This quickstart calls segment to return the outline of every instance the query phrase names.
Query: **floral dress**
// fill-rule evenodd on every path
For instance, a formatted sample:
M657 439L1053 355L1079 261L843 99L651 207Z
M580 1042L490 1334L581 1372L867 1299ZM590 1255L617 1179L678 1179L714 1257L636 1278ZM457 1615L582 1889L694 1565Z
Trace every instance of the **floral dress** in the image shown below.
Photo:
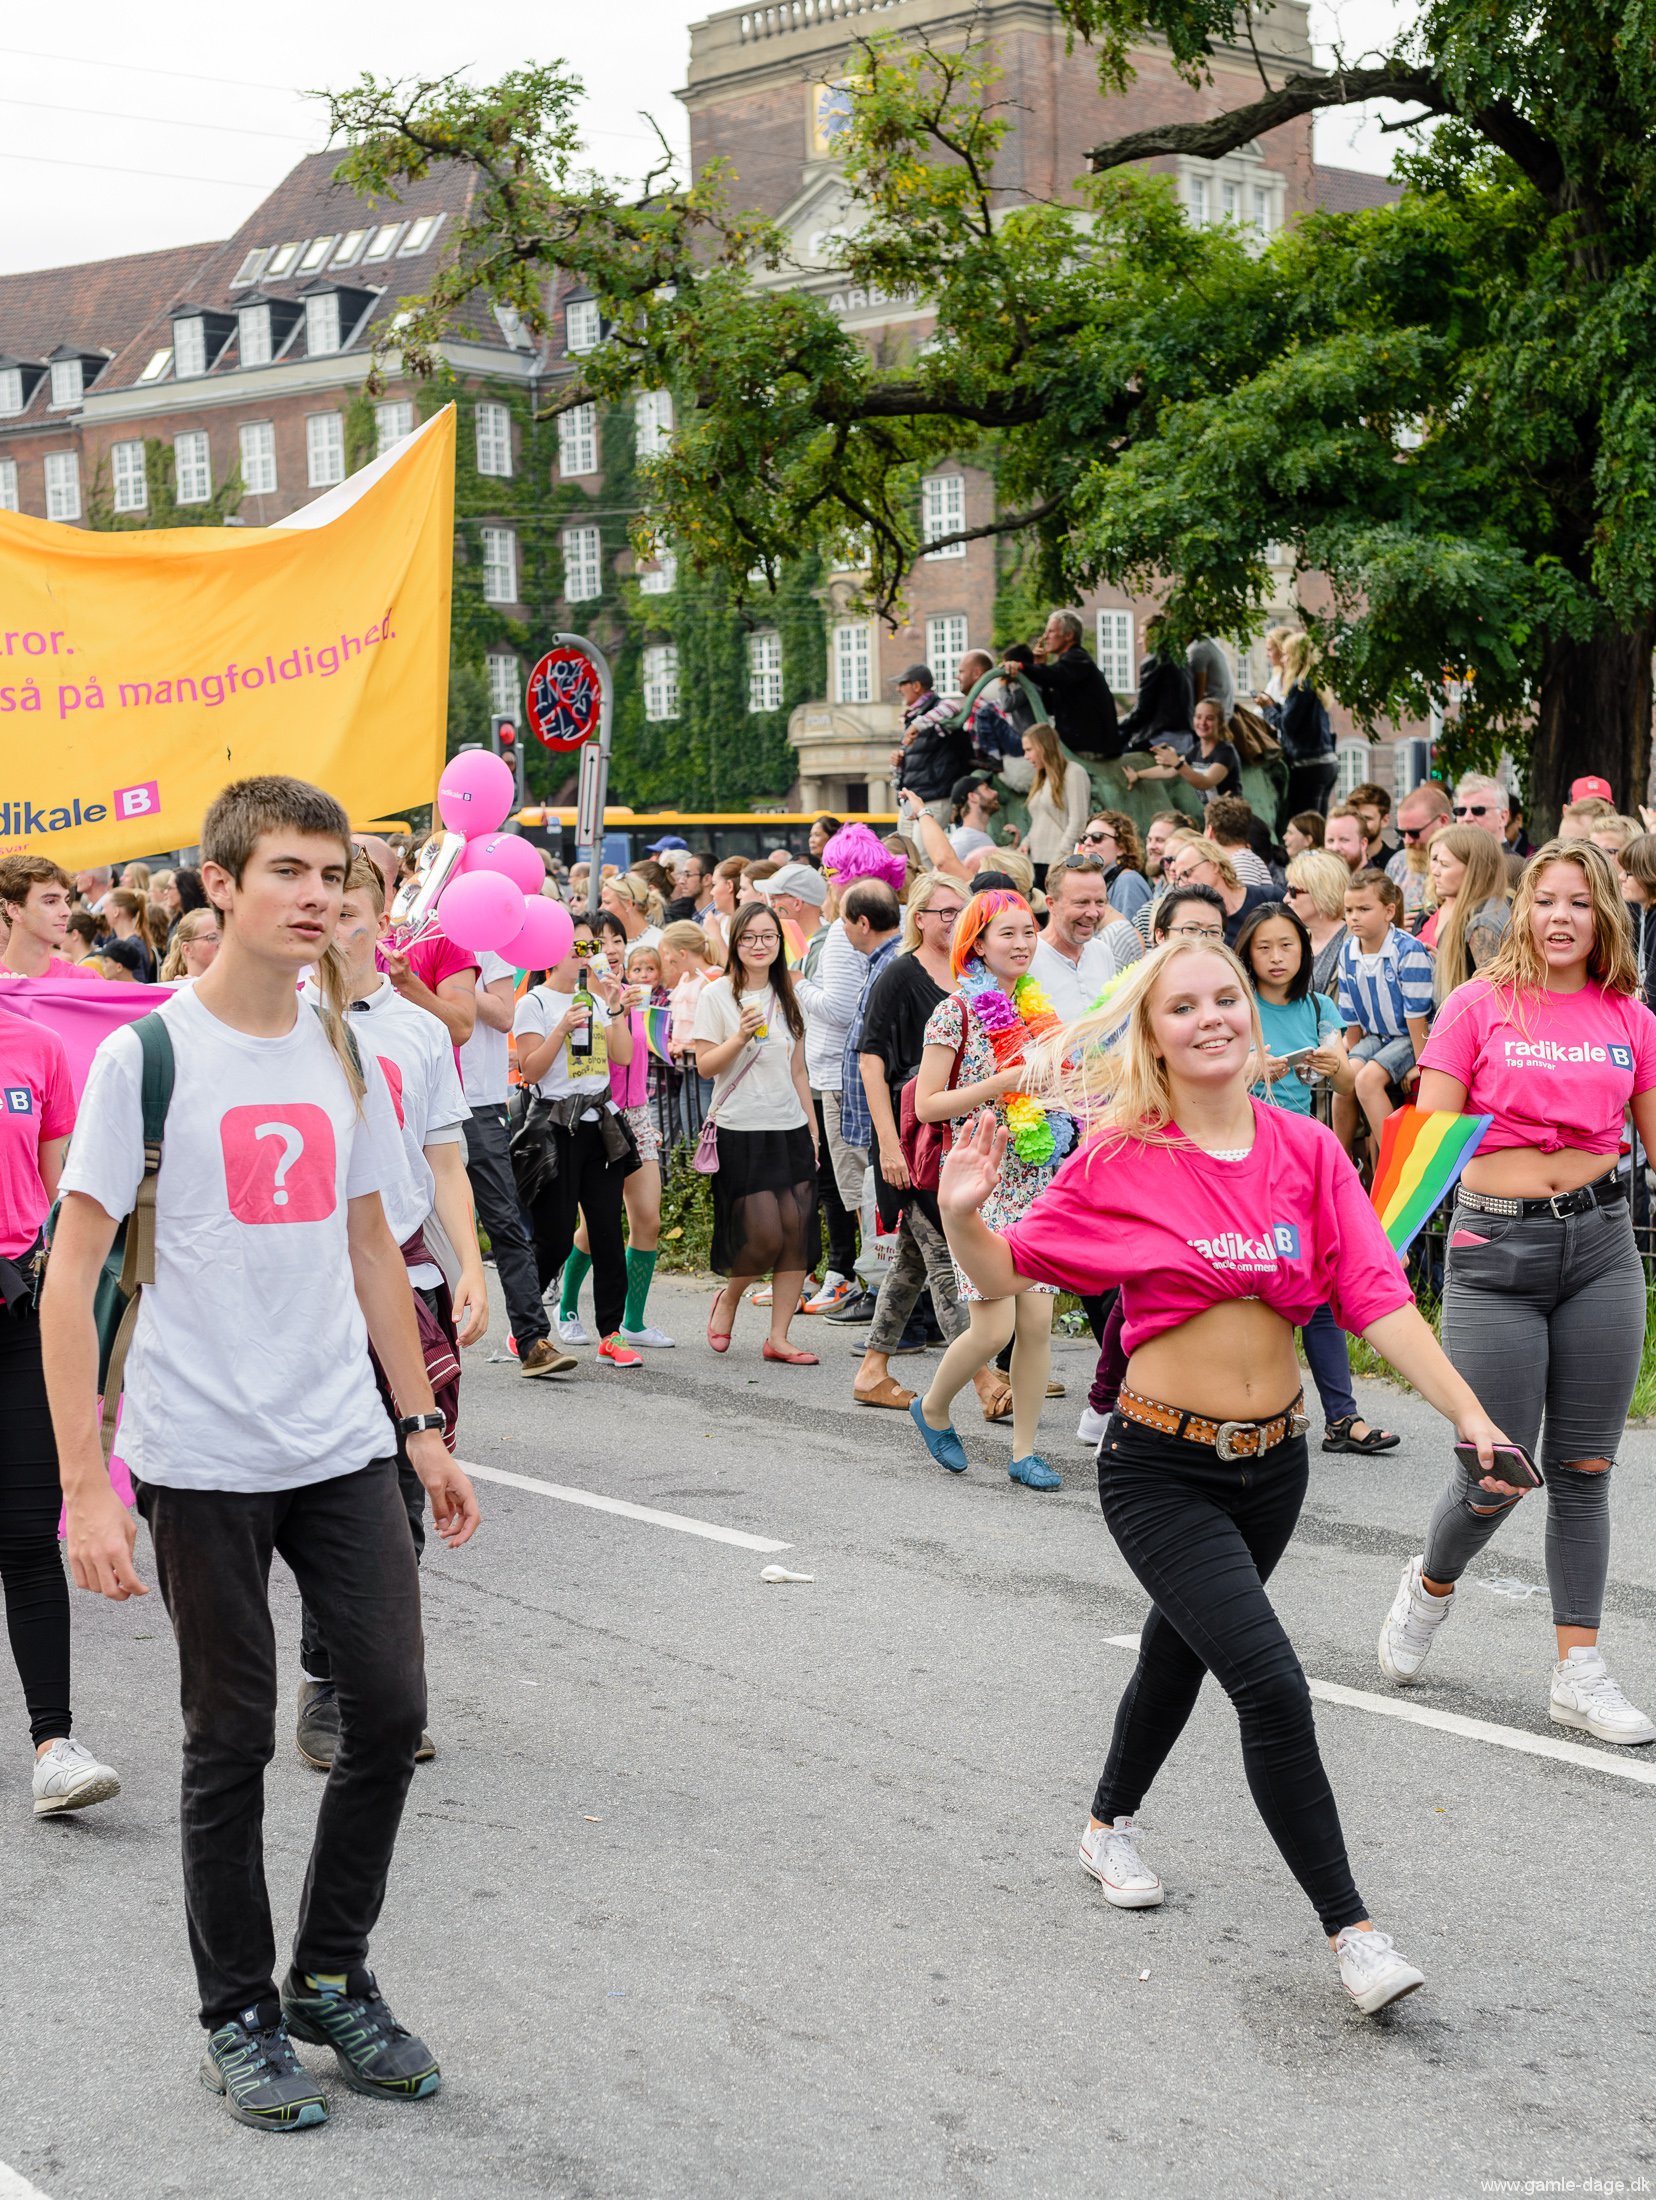
M925 1028L924 1045L948 1048L952 1053L960 1046L963 1017L966 1025L966 1042L952 1083L958 1087L986 1081L998 1073L993 1044L988 1034L958 996L949 996L935 1009ZM1039 1194L1051 1181L1061 1163L1058 1157L1038 1166L1022 1160L1009 1144L1003 1161L1000 1180L980 1210L987 1225L998 1234L1022 1217ZM981 1301L983 1296L956 1263L957 1288L963 1301ZM971 1116L951 1118L944 1128L949 1145L970 1126L979 1110ZM1004 1103L999 1098L989 1105L999 1127L1007 1127ZM1054 1285L1034 1284L1035 1291L1057 1293Z

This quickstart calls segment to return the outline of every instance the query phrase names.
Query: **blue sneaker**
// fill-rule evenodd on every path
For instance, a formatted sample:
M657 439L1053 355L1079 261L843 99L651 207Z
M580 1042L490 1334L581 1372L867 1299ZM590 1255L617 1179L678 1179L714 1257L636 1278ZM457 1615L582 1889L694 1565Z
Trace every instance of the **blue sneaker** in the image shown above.
M327 2104L316 2081L295 2055L281 2011L267 2003L246 2009L210 2034L200 2070L202 2084L224 2097L229 2114L252 2127L275 2131L290 2131L316 2126L327 2121Z
M353 2089L370 2096L401 2101L427 2098L440 2088L440 2067L427 2045L396 2022L369 1971L348 1974L301 1974L291 1969L282 1987L282 2010L292 2035L334 2049L341 2074Z
M951 1473L964 1473L969 1465L961 1440L951 1424L941 1431L931 1428L924 1417L920 1398L916 1397L909 1406L908 1411L933 1458Z
M1010 1478L1034 1490L1047 1491L1062 1488L1062 1478L1039 1453L1033 1453L1011 1462L1008 1469Z

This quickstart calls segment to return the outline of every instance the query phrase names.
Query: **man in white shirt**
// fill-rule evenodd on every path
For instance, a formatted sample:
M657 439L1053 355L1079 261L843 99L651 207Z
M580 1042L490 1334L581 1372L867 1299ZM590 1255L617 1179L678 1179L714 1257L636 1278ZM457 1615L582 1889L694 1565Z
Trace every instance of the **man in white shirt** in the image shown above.
M366 1965L426 1711L418 1574L394 1460L399 1435L451 1549L468 1542L479 1520L476 1495L443 1446L405 1268L380 1199L405 1168L390 1097L376 1061L298 999L296 979L330 944L352 855L347 815L320 789L273 775L226 787L204 820L202 874L224 932L213 967L155 1011L171 1039L176 1074L155 1187L155 1282L144 1287L126 1366L122 1439L178 1646L185 1734L181 1813L187 1918L208 2047L200 2075L239 2120L278 2132L324 2122L328 2102L293 2051L290 2033L333 2048L353 2088L398 2103L435 2093L441 2077L429 2047L395 2023ZM141 1041L130 1024L98 1047L83 1095L44 1300L42 1338L75 1582L119 1602L148 1591L133 1569L135 1525L109 1482L99 1436L95 1293L119 1222L132 1212L145 1177ZM278 1681L268 1573L278 1550L328 1628L340 1681L343 1743L323 1794L288 1974L277 1992L274 1935L262 1868L263 1773L274 1749ZM404 1417L392 1428L368 1361L370 1338Z
M1045 890L1048 903L1048 923L1035 952L1030 972L1047 993L1056 1014L1067 1023L1087 1012L1106 983L1145 952L1136 928L1110 913L1104 865L1094 857L1072 857L1049 867Z

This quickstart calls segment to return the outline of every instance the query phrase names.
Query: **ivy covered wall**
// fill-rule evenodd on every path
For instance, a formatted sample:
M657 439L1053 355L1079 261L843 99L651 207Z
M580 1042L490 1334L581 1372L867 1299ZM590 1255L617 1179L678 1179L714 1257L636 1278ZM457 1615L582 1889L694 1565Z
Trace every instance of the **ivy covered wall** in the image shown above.
M826 693L826 636L817 559L804 557L785 567L776 593L739 610L722 590L681 569L671 593L647 596L632 575L630 530L645 501L636 460L632 407L614 407L600 422L600 475L559 481L557 423L534 419L531 395L518 385L462 387L429 385L420 402L425 414L454 399L459 405L450 747L488 735L488 655L506 650L519 660L519 683L557 630L586 632L606 651L614 676L616 718L609 800L617 804L734 810L785 799L798 774L786 726L793 707ZM483 599L483 526L509 526L517 536L522 616ZM572 605L563 600L562 531L575 524L598 525L601 541L600 594ZM504 404L514 420L514 473L507 479L477 470L476 405L480 400ZM747 636L766 627L782 639L782 702L774 711L750 712ZM666 720L645 717L643 651L668 642L678 649L678 715ZM572 763L530 739L526 743L526 780L533 800L573 800Z

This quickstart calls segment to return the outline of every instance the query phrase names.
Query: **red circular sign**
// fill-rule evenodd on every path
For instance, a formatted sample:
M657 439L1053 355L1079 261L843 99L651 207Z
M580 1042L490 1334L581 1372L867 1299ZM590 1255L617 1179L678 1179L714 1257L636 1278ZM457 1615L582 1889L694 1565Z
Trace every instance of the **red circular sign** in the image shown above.
M581 651L563 644L545 654L529 673L525 710L529 727L539 741L553 751L566 752L579 748L599 729L601 689L596 668Z

